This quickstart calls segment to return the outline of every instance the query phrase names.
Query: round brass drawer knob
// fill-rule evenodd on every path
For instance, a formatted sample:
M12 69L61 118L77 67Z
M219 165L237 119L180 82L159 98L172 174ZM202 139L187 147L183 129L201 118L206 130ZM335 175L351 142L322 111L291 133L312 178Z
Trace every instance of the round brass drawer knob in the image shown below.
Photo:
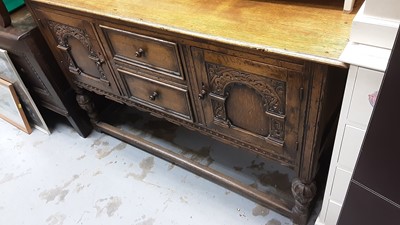
M149 96L149 98L151 101L155 101L155 100L159 95L159 93L155 92L153 92L153 94Z
M142 57L144 54L144 50L141 48L140 48L135 52L135 56L138 58Z

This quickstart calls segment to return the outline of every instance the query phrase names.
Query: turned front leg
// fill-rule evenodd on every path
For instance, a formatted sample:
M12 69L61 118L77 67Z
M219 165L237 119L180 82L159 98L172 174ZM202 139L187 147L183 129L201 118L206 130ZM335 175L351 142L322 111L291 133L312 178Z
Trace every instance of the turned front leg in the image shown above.
M89 117L91 122L94 124L99 120L99 116L96 109L95 105L92 99L88 94L87 91L84 90L80 88L76 88L78 89L75 89L76 93L76 100L81 108L86 111Z
M308 182L304 182L301 180L297 178L295 178L292 182L292 192L295 200L295 204L292 210L293 216L293 220L294 224L298 224L302 225L306 224L309 214L309 207L311 202L315 196L316 194L316 186L314 181Z

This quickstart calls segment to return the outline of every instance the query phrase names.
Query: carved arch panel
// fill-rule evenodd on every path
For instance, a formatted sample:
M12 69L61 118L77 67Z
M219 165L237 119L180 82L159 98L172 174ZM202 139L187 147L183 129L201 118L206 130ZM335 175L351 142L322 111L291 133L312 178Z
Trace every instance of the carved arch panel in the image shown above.
M243 130L256 136L260 136L264 137L266 141L282 147L284 143L285 133L285 111L286 103L285 99L286 93L286 86L285 82L244 72L220 65L206 62L206 66L209 82L210 95L215 124L227 128L231 128Z
M110 87L110 82L103 67L104 59L100 58L95 49L88 34L85 30L50 20L48 22L49 26L54 34L58 44L56 47L64 52L68 61L69 67L69 71L77 75L89 77L94 78Z

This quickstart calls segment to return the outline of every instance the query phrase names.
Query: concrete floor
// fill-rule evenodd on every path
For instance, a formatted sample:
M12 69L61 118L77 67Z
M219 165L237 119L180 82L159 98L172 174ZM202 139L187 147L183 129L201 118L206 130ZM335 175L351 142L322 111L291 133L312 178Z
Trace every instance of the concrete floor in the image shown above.
M292 225L290 220L237 194L152 155L109 136L95 131L85 139L80 137L63 118L56 117L46 120L52 131L50 136L35 129L30 136L0 119L0 224L15 225L29 224L64 225L77 224L92 225L159 225L193 225L197 224L218 225ZM315 216L308 224L314 224Z

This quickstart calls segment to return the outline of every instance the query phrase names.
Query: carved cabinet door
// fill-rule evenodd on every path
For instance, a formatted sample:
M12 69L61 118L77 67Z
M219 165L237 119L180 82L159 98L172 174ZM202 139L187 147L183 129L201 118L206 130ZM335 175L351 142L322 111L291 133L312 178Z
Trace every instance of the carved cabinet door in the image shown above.
M251 149L265 156L277 159L282 162L294 165L295 161L298 142L299 121L301 109L301 98L299 94L302 90L302 80L303 74L299 72L294 72L283 67L268 64L263 62L224 54L192 47L192 53L195 65L198 89L198 100L203 112L203 119L207 127L234 139L238 145Z
M53 46L50 46L55 54L64 71L68 72L72 77L74 82L79 86L88 86L91 88L99 89L113 93L118 94L118 90L105 59L97 41L92 24L84 19L75 16L52 10L52 12L37 10L36 15L41 26L46 28L42 29L47 39Z

